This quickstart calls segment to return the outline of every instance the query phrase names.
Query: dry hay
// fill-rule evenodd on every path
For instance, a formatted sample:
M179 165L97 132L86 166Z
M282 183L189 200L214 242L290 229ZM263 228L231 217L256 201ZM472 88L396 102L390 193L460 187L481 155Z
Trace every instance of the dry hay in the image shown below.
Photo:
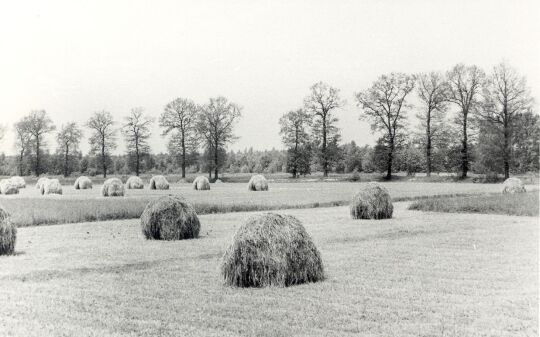
M40 178L39 178L35 186L38 190L41 190L41 186L48 180L50 179L46 177L42 177Z
M177 240L197 238L200 230L200 223L194 208L182 198L177 196L165 196L150 202L144 210L140 218L142 231L146 239L165 240Z
M224 182L223 181L219 179L217 179L213 182L216 184L220 184Z
M0 255L8 255L13 254L15 246L17 230L14 224L11 222L9 214L2 208L0 206Z
M392 217L393 211L393 205L388 191L381 185L377 183L367 183L360 188L360 190L353 198L350 205L350 212L353 219L387 219Z
M57 194L61 195L63 193L61 184L60 183L58 179L47 179L41 186L40 191L42 195Z
M136 176L130 176L126 183L126 188L129 189L142 189L144 188L144 184L142 179L140 177Z
M4 179L0 180L0 194L9 195L14 194L18 194L19 190L16 184L11 181L11 179Z
M92 189L93 185L92 186L92 181L86 176L81 176L77 178L74 184L74 188L77 189Z
M253 191L268 191L268 183L266 179L263 175L253 175L249 181L248 186L248 190Z
M102 187L101 192L102 196L107 197L120 196L124 196L124 186L122 182L119 178L108 178L104 183Z
M237 231L234 236L231 244L226 251L222 259L221 272L227 285L242 287L253 287L276 286L281 287L310 282L316 282L324 279L324 270L320 254L309 235L299 220L292 216L272 213L265 213L250 217Z
M509 178L504 181L503 186L502 193L505 194L509 193L507 194L521 193L526 192L526 190L522 181L518 178L512 177L513 178Z
M164 176L160 175L155 175L157 176L153 176L150 181L150 189L155 190L168 190L169 188L169 184L167 180Z
M208 178L207 178L204 176L197 176L193 182L193 189L196 190L210 190L210 184Z
M10 178L11 182L15 184L16 185L18 189L25 188L26 188L26 183L23 177L18 176L14 176Z

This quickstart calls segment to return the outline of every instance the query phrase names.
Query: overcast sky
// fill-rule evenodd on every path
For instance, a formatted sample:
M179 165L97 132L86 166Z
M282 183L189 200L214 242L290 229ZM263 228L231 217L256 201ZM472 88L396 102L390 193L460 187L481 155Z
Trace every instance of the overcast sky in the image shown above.
M506 60L526 76L534 97L540 97L540 1L258 1L5 1L0 6L0 122L10 129L0 146L0 152L14 153L12 124L33 109L45 109L57 126L70 121L84 123L94 111L108 109L119 123L132 107L144 107L148 113L158 117L166 103L176 97L187 97L204 104L209 97L222 95L243 106L243 116L236 129L239 139L231 148L242 149L253 146L258 149L281 148L278 120L283 113L301 106L310 86L317 81L324 81L340 89L348 104L337 112L344 141L353 140L360 144L371 144L375 139L367 123L359 121L353 94L368 87L381 74L392 72L414 73L435 70L445 71L457 63L476 64L488 71L498 62ZM153 152L167 151L157 125L151 143ZM86 153L89 147L85 138L81 149ZM50 150L57 146L51 137ZM126 150L121 143L117 152Z

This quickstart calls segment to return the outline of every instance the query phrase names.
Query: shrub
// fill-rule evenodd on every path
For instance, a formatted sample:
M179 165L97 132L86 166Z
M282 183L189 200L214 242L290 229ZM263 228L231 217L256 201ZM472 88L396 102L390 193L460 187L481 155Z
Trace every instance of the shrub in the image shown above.
M268 191L268 184L266 178L262 175L253 175L249 181L248 186L248 190L253 191Z
M124 196L124 186L121 180L117 178L108 178L104 183L102 187L101 192L102 196L107 197L120 196Z
M92 189L92 186L93 188L92 182L88 177L84 176L81 176L77 178L74 184L74 188L77 189Z
M48 179L41 185L41 189L40 190L42 195L54 194L58 194L60 195L63 193L61 184L60 183L58 179Z
M388 192L383 186L377 183L368 183L362 186L360 190L353 198L350 205L350 212L353 219L386 219L392 217L393 209L392 201Z
M503 194L510 193L510 194L517 193L521 193L526 192L526 190L524 186L522 181L518 178L512 177L513 178L509 178L504 181L503 186L502 192Z
M204 176L198 176L193 182L193 189L196 190L210 190L210 184L208 179Z
M320 254L309 235L299 220L292 216L268 213L251 216L236 232L230 245L223 256L221 271L227 285L242 287L253 287L276 286L281 287L310 282L316 282L324 279L324 271Z
M9 179L11 180L13 184L15 184L18 189L25 188L26 186L25 179L19 176L14 176Z
M146 239L167 240L178 240L194 238L198 237L200 229L200 223L194 208L183 199L177 196L165 196L150 202L144 210L140 218L141 222L142 231Z
M6 195L14 194L18 194L19 193L19 189L17 187L11 180L12 179L3 179L1 180L0 181L0 193Z
M144 188L144 184L142 179L140 177L136 176L132 176L127 180L126 185L127 189L142 189Z
M50 179L46 177L42 177L40 178L39 178L36 184L37 185L35 185L38 190L41 190L41 186L48 180Z
M361 180L361 178L359 173L355 168L350 176L349 180L353 182L357 182Z
M8 255L13 254L15 246L17 230L15 226L11 221L9 214L5 210L0 207L0 255Z
M158 189L159 190L165 190L169 189L169 184L167 180L164 176L160 175L155 175L157 176L153 176L150 181L150 189L154 190Z

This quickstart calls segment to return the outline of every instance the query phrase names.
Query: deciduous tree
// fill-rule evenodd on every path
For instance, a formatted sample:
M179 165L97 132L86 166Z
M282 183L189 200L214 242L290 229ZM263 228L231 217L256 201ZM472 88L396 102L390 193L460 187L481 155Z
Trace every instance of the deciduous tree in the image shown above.
M100 156L103 173L103 177L106 178L108 165L108 161L111 151L117 147L116 140L116 129L114 129L114 121L112 115L106 111L101 111L99 112L95 112L93 116L87 121L86 126L92 131L89 141L91 154L99 154Z
M296 178L298 174L307 174L306 169L310 165L305 165L306 159L308 162L311 157L311 149L310 145L311 139L308 130L311 125L312 117L302 109L288 112L279 119L280 129L280 133L283 142L287 148L287 171L293 175L293 178Z
M62 126L57 136L57 140L59 152L61 153L64 160L63 163L63 171L64 177L69 176L69 155L77 150L81 140L82 135L82 131L75 122L71 122Z
M45 135L55 130L56 127L53 124L52 120L48 116L45 110L35 110L28 114L24 119L27 130L32 136L32 144L34 148L35 159L34 164L34 171L36 176L39 176L41 173L41 160L42 154L41 150L46 144Z
M135 172L137 176L139 176L140 170L141 156L148 153L149 151L148 139L150 138L150 126L155 120L151 117L144 115L144 109L140 107L132 109L129 116L125 117L125 123L122 128L122 133L126 142L127 149L129 154L133 154L135 157Z

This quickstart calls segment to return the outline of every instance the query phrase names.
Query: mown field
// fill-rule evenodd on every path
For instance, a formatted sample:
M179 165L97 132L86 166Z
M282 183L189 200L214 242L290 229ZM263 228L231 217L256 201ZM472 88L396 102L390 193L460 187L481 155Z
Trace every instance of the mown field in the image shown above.
M538 218L494 215L429 213L407 210L407 203L396 203L393 220L350 220L347 207L307 209L280 211L297 216L301 220L321 251L327 278L324 282L284 288L240 289L223 286L219 270L220 259L235 230L250 213L240 213L203 215L200 239L171 242L148 241L143 239L138 220L127 220L20 228L16 256L0 257L0 334L5 336L344 336L532 336L538 333Z

